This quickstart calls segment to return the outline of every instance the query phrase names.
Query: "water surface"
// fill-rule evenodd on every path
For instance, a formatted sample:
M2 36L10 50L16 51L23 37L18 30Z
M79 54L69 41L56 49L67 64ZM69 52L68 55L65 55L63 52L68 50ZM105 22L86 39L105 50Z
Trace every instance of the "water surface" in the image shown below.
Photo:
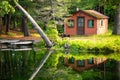
M64 51L58 50L53 50L51 51L53 51L51 55L40 71L37 74L33 80L120 80L120 61L112 58L107 57L107 55L100 56L95 54L88 54L87 53L83 54L79 55L79 57L78 58L74 56L70 56L69 57L70 53L69 54ZM22 51L9 50L5 51L0 51L0 80L28 80L32 74L38 66L40 62L43 58L45 54L46 54L51 50L45 49L38 49L40 50L34 49L30 49L32 50ZM87 57L88 56L90 56L91 57ZM90 55L95 55L93 56ZM116 57L118 57L117 55ZM71 69L70 67L71 65ZM86 55L87 54L87 56Z

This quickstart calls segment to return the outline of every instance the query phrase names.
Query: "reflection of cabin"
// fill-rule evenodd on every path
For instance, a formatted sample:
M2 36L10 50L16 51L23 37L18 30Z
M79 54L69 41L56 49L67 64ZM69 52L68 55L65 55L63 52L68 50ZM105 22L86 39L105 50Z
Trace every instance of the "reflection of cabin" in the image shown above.
M80 10L72 14L72 16L67 17L65 21L64 28L65 29L64 33L67 35L84 35L99 34L103 34L107 32L108 28L108 17L94 10Z
M68 58L70 59L66 58L64 60L64 64L67 66L71 66L74 70L81 71L86 70L90 68L94 67L106 61L108 59L104 58L92 58L84 60L76 60L72 57L73 58Z

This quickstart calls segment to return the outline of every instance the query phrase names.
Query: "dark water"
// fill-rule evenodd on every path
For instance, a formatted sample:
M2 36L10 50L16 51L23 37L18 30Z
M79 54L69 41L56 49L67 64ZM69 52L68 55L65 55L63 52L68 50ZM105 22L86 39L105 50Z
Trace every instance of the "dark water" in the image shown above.
M53 52L50 57L47 61L43 67L37 74L33 80L120 80L120 61L116 61L116 60L103 57L93 57L85 59L84 58L87 56L82 55L81 58L76 59L75 58L75 57L66 58L68 54L66 55L64 51L56 51L58 50L54 51ZM35 70L37 66L38 66L40 62L43 58L45 54L49 53L49 50L47 49L42 49L38 50L34 49L33 50L21 51L13 51L15 50L7 51L0 51L0 80L28 80ZM67 66L71 66L74 70L73 70L69 67ZM97 61L101 61L102 62L97 62ZM83 57L84 57L83 60L82 57ZM91 64L91 68L90 66ZM77 66L77 70L76 68ZM95 66L92 66L93 65ZM85 68L86 67L88 68ZM83 69L84 68L86 69Z

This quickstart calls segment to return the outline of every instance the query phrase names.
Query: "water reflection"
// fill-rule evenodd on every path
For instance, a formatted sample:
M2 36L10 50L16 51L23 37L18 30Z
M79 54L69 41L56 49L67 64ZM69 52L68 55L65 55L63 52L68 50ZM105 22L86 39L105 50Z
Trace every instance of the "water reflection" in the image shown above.
M120 61L117 61L117 66L118 76L118 80L120 80Z
M93 67L95 67L99 66L103 64L107 61L107 58L93 58L93 57L88 59L82 60L75 60L75 58L73 57L69 58L65 58L64 60L64 64L67 66L71 66L74 70L80 71L83 71L89 69Z
M63 53L63 51L57 51L51 52L51 50L47 49L39 49L41 50L31 49L33 50L21 51L10 50L4 51L0 51L0 80L27 80L33 76L34 74L33 80L61 80L59 79L65 80L69 79L70 80L120 80L120 61L118 61L111 59L103 57L92 57L85 59L83 59L87 56L85 55L83 54L78 56L82 56L81 58L77 59L73 56L74 57L68 57L66 56L71 54L70 53L68 54ZM41 68L43 64L42 64L46 57L48 57L48 55L50 56L49 59L43 68ZM68 66L70 66L77 71L74 72L70 72L70 70L65 68L68 68ZM90 56L90 54L89 54L86 55L88 56ZM65 66L63 64L67 65L67 67ZM56 66L51 66L53 65L58 65ZM52 53L52 56L49 55ZM77 79L72 79L72 78L76 78ZM55 69L52 68L55 67ZM30 80L32 80L31 78ZM43 75L44 74L46 75Z
M31 69L30 65L32 64L30 63L31 61L33 66L35 62L35 53L30 51L21 51L17 52L13 51L2 51L4 52L0 52L0 80L9 80L19 78L17 79L21 78L26 79L26 77L30 74L27 72Z

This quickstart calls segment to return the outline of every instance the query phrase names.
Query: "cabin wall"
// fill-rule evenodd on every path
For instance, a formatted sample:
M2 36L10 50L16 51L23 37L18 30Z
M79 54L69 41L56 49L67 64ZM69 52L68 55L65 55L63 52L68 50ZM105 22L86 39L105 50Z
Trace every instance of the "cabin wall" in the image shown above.
M97 22L97 34L103 34L107 33L108 29L108 19L98 19ZM103 26L101 26L101 20L103 20Z
M65 22L63 23L65 23L64 26L64 34L69 35L76 35L76 16L71 16L73 17L66 18ZM68 20L74 20L74 27L73 28L69 28L68 25Z
M92 35L97 33L97 30L96 32L97 28L97 19L87 15L85 17L85 35ZM88 27L88 20L94 20L94 26L91 28Z
M96 26L97 27L96 21L97 22L96 18L93 17L85 13L81 12L78 13L74 15L77 16L75 17L76 19L76 23L77 21L77 17L83 17L85 18L84 27L84 35L87 35L96 34L96 28L97 30ZM94 20L94 24L93 28L89 28L88 25L88 20ZM77 23L76 25L77 28ZM76 30L77 32L77 29Z
M77 20L77 18L80 17L84 17L85 21L84 22L84 35L88 35L99 34L105 34L107 32L108 28L108 19L102 19L98 19L92 16L90 16L90 15L80 11L74 14L70 17L66 18L64 26L65 32L64 33L68 35L77 35L77 30L78 32L77 27L77 23L78 25ZM70 20L71 19L74 20L74 27L73 28L69 28L67 23L69 19ZM94 20L94 26L91 28L88 27L88 20ZM103 21L103 25L101 27L101 20Z
M77 26L78 22L77 24L77 18L80 17L84 17L85 21L84 22L84 35L88 35L95 34L97 33L96 29L97 30L96 26L97 28L97 19L85 13L81 12L80 12L78 13L77 13L70 17L66 18L64 26L65 34L68 35L77 35ZM74 27L73 28L69 28L67 23L69 19L70 20L71 19L74 20ZM88 25L88 20L94 20L94 24L93 28L89 28Z

